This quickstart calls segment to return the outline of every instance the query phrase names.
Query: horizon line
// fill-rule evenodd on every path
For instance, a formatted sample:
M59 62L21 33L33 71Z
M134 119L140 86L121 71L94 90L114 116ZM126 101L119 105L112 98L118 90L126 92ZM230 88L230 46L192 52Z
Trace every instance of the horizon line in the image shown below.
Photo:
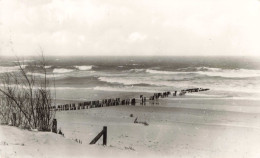
M43 55L46 57L260 57L260 55ZM42 55L0 55L0 57L37 57Z

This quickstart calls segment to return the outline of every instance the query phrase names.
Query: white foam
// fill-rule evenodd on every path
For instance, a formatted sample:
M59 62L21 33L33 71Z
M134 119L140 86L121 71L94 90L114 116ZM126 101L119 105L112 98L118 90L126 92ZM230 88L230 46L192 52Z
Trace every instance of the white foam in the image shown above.
M127 92L145 92L150 93L161 92L161 91L154 89L147 89L134 87L130 86L120 87L102 87L98 86L93 88L94 90L107 91L112 91Z
M209 72L211 71L204 72L206 71L201 71L197 72L197 73L209 76L215 76L227 78L241 78L256 77L260 77L260 70L253 70L243 69L233 70L227 69L229 70L223 70L215 71Z
M11 72L16 71L19 69L15 67L0 67L0 73Z
M0 66L0 73L13 72L21 70L20 69L20 67L18 66L6 67ZM22 67L23 69L28 65L21 65L21 69Z
M18 61L14 61L12 62L19 63L30 62L34 62L36 60L20 60Z
M66 73L74 71L73 69L69 69L59 68L55 68L53 71L53 73Z
M63 75L59 74L48 74L44 75L46 74L40 73L34 73L28 72L27 75L39 76L40 77L44 78L46 76L47 78L51 78L60 77Z
M50 65L46 66L43 67L47 69L53 67Z
M72 87L55 87L51 85L50 84L47 88L47 89L54 90L70 90L85 89L91 89L93 88L88 88ZM29 89L29 86L27 85L22 85L18 84L20 85L14 84L10 84L6 85L4 84L0 84L0 87L7 87L16 88L20 88ZM32 89L38 89L42 87L39 86L36 86L32 87Z
M18 88L22 89L22 88L26 89L30 89L29 88L28 84L10 84L6 85L4 84L0 84L0 87L7 87L14 88ZM37 86L33 86L32 89L38 89L42 87Z
M144 81L142 80L137 78L137 76L133 81L133 79L126 77L121 78L123 77L99 77L98 79L101 81L111 83L117 83L127 85L140 84L145 83L148 81Z
M205 67L197 67L195 68L199 71L220 71L223 69L219 68Z
M126 72L138 72L136 73L140 72L144 72L146 70L144 69L131 69Z
M73 66L76 68L82 71L90 70L94 67L91 65L86 65L84 66Z
M188 67L184 68L180 68L176 70L181 71L188 72L193 71L219 71L223 69L220 68L206 67Z
M176 71L161 71L157 70L147 69L146 72L153 74L163 74L167 75L176 74L197 74L209 76L216 77L233 78L243 78L256 77L260 77L260 70L239 69L235 70L231 69L229 69L211 68L205 67L198 67L195 69L200 71L195 71L193 72L189 71L190 72Z
M192 73L196 73L194 72L180 72L166 71L161 71L157 70L147 69L146 71L147 73L156 74L167 74L165 75L174 74L183 74Z
M89 89L93 89L94 88L84 87L50 87L50 89L61 90L71 90L84 89L82 90L87 89L85 90Z
M260 86L258 85L252 86L254 87L245 86L241 87L243 86L239 87L241 86L228 85L230 86L228 88L223 86L219 86L214 85L210 86L210 89L216 91L228 92L241 93L252 93L257 94L259 93L260 95Z
M145 84L159 86L176 86L176 83L170 81L166 81L159 77L99 77L98 79L101 81L111 83L116 83L125 85L129 86L130 85L141 84ZM184 84L185 86L185 83L181 83Z

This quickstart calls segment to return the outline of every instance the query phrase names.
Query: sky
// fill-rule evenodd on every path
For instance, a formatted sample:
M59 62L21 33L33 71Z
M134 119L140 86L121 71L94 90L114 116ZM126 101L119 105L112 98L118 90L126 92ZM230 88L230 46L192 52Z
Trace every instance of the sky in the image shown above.
M18 56L39 54L41 48L45 55L60 55L65 56L72 55L87 56L91 55L120 56L156 55L199 56L225 55L230 56L260 56L260 0L0 0L0 55L14 55Z

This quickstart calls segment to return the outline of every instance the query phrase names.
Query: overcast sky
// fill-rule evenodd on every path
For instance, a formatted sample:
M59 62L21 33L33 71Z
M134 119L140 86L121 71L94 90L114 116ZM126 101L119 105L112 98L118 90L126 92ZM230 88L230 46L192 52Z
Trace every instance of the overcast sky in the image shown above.
M45 55L260 55L260 0L0 0L0 55L34 55L39 52L39 47L43 48Z

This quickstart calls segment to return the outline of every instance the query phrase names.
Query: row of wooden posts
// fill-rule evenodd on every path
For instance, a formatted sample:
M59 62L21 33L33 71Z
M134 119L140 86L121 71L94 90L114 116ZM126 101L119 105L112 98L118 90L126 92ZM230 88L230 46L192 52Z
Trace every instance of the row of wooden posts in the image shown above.
M181 95L185 95L186 93L190 93L203 91L207 91L210 89L208 88L203 89L205 88L191 88L193 89L188 89L180 90L182 91L178 94L181 96Z
M57 106L56 110L58 111L75 110L86 109L104 107L110 106L127 105L131 105L135 106L136 104L140 103L140 105L145 105L147 102L146 96L140 95L140 98L136 98L126 99L121 100L120 98L115 98L107 99L92 101L88 101L79 103L75 103L60 105ZM172 93L168 91L169 92L158 93L154 93L154 95L148 98L152 101L159 99L160 97L163 98L167 97Z
M136 98L126 99L121 100L120 98L115 98L105 99L101 100L89 101L78 103L67 104L55 106L47 107L43 108L39 108L36 110L42 110L47 109L60 111L75 110L85 109L94 108L111 106L124 105L135 105L138 103L140 103L140 105L146 105L147 99L145 96L141 95L140 94L140 98ZM159 93L154 93L154 95L149 97L149 101L151 104L158 103L158 99L168 97L172 93L169 91L165 92ZM207 89L199 88L194 88L192 89L185 89L180 91L179 93L176 91L173 92L173 96L177 96L177 95L181 96L187 94L185 93L190 93L203 91L207 91L210 89L206 88Z

